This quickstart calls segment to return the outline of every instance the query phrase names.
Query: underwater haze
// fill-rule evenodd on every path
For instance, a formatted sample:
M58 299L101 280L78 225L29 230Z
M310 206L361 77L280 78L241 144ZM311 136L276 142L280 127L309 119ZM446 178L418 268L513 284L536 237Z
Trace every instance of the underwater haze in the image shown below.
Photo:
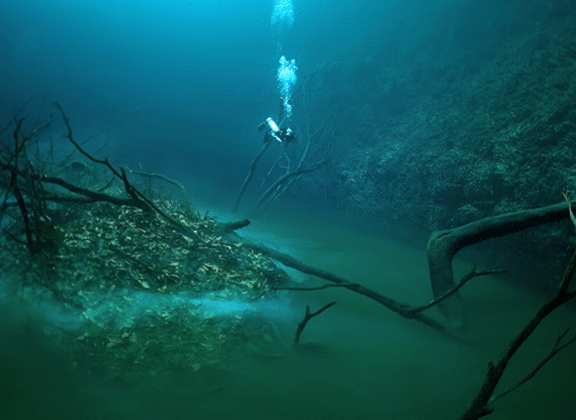
M153 171L159 170L182 179L199 177L218 188L237 188L251 159L263 140L256 128L264 119L278 113L279 92L275 78L282 42L282 54L296 60L301 74L309 73L324 61L348 49L371 32L377 32L383 27L396 26L404 20L411 22L429 13L429 1L377 1L357 2L350 0L324 2L296 1L293 6L294 22L290 30L276 31L271 22L275 4L274 0L238 0L72 1L23 0L2 2L0 6L0 38L1 114L6 121L13 112L32 98L37 98L35 111L42 110L45 119L55 111L49 101L58 101L69 115L78 135L88 136L131 115L123 123L108 133L108 144L118 156Z
M495 277L487 277L464 291L471 319L466 336L472 341L462 342L445 337L421 324L400 317L365 297L337 288L282 297L271 307L264 301L261 306L283 344L275 353L246 356L224 369L201 368L193 372L157 373L134 378L86 372L81 366L71 367L68 359L76 358L87 318L72 311L64 312L37 298L23 305L20 300L3 298L0 313L0 400L3 419L26 420L40 417L48 419L253 419L270 420L307 419L457 419L476 393L485 373L488 361L496 359L505 345L534 313L543 300L541 295L503 284ZM415 304L427 302L430 298L425 254L419 248L363 235L312 219L300 218L297 222L288 218L282 221L258 223L245 234L277 246L309 264L331 271L392 297ZM519 420L550 418L571 420L573 411L574 348L569 348L558 355L526 385L497 403L493 419ZM507 388L524 376L548 353L559 332L573 324L573 308L561 308L537 332L509 368L503 384ZM115 323L124 322L143 304L148 314L166 303L166 297L141 299L143 292L123 297L136 300L111 320ZM335 300L336 305L311 321L302 334L302 349L291 348L290 343L308 304L313 312ZM112 296L108 293L94 301L93 313L103 315ZM224 304L218 310L235 318L250 308ZM69 344L51 341L64 330L80 336ZM455 268L459 276L472 267L459 261ZM112 336L106 354L110 356L124 348L113 346ZM201 307L203 315L218 308L210 304ZM180 353L195 351L195 347L184 347ZM306 276L299 275L297 281L313 281ZM176 306L182 305L178 296Z
M482 275L461 288L466 328L452 328L434 307L422 311L428 323L399 315L381 302L389 298L402 307L424 305L433 300L426 246L429 234L493 215L562 201L559 190L576 177L572 162L576 154L555 150L528 121L541 110L556 129L550 138L576 139L574 104L576 45L555 49L566 10L575 9L570 0L532 1L524 16L522 0L1 0L0 9L0 420L56 419L167 420L440 420L460 418L477 394L489 367L544 303L559 281L542 248L553 253L563 268L571 254L573 227L568 219L547 227L541 238L554 237L561 245L547 247L538 235L517 238L533 251L505 243L490 254L476 247L454 260L455 281L475 271L499 269L515 258L542 262L531 283L523 275ZM546 360L553 350L574 337L575 306L573 298L547 318L510 362L496 393L512 387L546 359L538 373L513 392L490 404L493 420L572 419L575 411L576 345L571 345ZM558 175L549 186L551 199L531 187L549 171L529 166L549 152L543 166ZM544 109L550 95L561 97L567 112ZM511 109L529 99L543 104L539 111ZM539 95L519 93L527 80L539 87ZM312 275L319 272L347 280L330 284ZM538 75L555 74L554 80L532 77L530 64L538 62ZM246 217L251 224L235 229L224 223ZM534 46L536 59L521 48L523 39ZM30 225L35 229L40 250L31 246ZM307 264L317 269L296 269L285 261ZM22 138L48 122L49 126L27 140ZM531 147L515 146L518 138L528 138ZM556 78L555 70L563 66L570 71ZM507 74L511 61L523 66ZM288 254L283 265L273 252ZM327 310L308 320L307 315L323 308ZM562 91L552 95L546 81Z

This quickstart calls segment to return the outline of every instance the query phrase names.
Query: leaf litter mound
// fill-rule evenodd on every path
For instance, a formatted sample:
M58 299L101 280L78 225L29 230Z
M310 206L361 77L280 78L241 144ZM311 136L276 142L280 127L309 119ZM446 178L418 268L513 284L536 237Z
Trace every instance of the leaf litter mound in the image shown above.
M273 285L286 281L286 274L265 257L242 246L234 233L223 233L214 218L184 209L176 202L167 200L162 203L164 211L186 229L178 229L155 212L147 212L135 207L114 205L109 203L75 204L52 210L53 226L49 233L53 246L31 256L24 244L1 242L1 269L22 281L22 290L36 290L36 296L49 294L59 305L80 314L81 327L77 329L56 328L50 333L72 350L72 363L80 368L109 377L130 381L145 375L159 375L173 372L192 373L206 368L227 369L248 355L259 357L281 357L283 348L275 325L267 319L260 303L278 298L272 293Z

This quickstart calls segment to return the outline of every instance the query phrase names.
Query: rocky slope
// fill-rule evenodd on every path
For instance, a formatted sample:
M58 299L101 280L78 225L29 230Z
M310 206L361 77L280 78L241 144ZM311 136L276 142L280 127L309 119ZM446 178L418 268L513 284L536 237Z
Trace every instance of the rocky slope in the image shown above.
M328 175L332 202L357 212L428 231L453 227L495 214L561 202L561 192L576 190L576 100L576 6L568 1L542 2L538 1L522 2L510 1L454 6L409 46L400 43L383 45L375 55L337 66L328 76L340 90L332 95L344 97L347 105L335 117L349 126L339 134L346 150L334 163ZM500 256L491 260L495 264L514 265L536 275L538 284L553 283L568 253L572 227L566 223L525 232L496 241L484 247Z

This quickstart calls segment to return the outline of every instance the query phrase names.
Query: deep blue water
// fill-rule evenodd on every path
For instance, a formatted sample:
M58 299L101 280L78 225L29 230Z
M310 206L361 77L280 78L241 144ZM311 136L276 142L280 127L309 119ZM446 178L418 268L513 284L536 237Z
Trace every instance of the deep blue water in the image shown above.
M70 118L76 139L108 144L103 154L134 169L164 173L186 185L195 206L205 198L228 207L245 175L247 166L263 140L256 127L268 117L277 115L281 92L276 79L281 54L296 62L299 79L327 61L354 49L360 54L393 43L400 52L459 0L340 0L332 1L292 0L2 0L0 8L0 128L4 126L22 106L26 131L53 119L53 137L66 131L52 101L59 102ZM0 300L0 419L49 418L68 419L288 419L457 418L476 391L489 360L496 358L510 337L533 314L543 297L490 279L466 290L474 316L469 335L475 337L477 346L464 348L347 291L331 289L315 295L297 295L284 306L260 307L281 329L282 336L288 344L306 305L318 307L337 299L338 305L306 330L306 340L324 342L333 352L331 358L317 358L290 352L280 362L248 361L250 369L229 372L229 376L187 377L176 383L158 385L153 383L118 389L69 370L67 352L50 346L50 328L81 329L77 314L64 314L44 301L32 299L28 307L12 297ZM246 233L318 266L415 304L430 299L423 242L406 244L365 236L326 221L306 220L297 209L266 224L253 223ZM498 419L570 418L573 411L570 389L574 376L574 348L569 349L527 387L498 406ZM562 329L555 326L542 329L511 371L510 384L542 359ZM217 303L207 297L201 304L207 317L218 309L236 315L247 309L236 302ZM138 293L138 304L126 306L126 313L170 304ZM291 2L293 15L289 18L280 14L272 25L275 3L287 7ZM564 308L553 320L563 328L573 316L573 310ZM92 312L97 321L107 316L108 302L103 298Z
M94 141L106 139L110 147L110 154L127 161L183 179L190 176L208 178L222 187L236 189L243 178L248 163L263 139L255 128L266 118L278 114L279 92L276 76L280 54L296 61L299 77L308 74L325 61L351 49L369 50L380 43L405 43L414 31L442 10L442 4L426 0L355 1L351 0L323 1L293 0L293 24L271 25L275 0L228 0L196 1L174 0L134 1L89 0L81 1L5 0L0 6L0 97L0 121L5 124L14 111L32 99L25 111L29 130L56 112L50 101L60 102L70 118L79 140L121 121Z

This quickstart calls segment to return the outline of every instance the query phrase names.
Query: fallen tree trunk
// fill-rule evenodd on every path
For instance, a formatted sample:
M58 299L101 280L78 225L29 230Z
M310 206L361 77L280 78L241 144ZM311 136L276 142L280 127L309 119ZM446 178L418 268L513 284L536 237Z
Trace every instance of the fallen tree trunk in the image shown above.
M272 249L265 246L241 239L242 245L282 263L301 272L321 278L373 299L403 317L421 322L438 331L448 336L462 340L459 336L441 323L418 310L420 308L405 303L394 300L366 287L324 270L306 265L287 254Z
M428 241L427 250L430 278L434 299L436 299L455 287L452 263L453 258L458 251L466 247L483 241L487 239L499 237L543 224L560 221L569 217L568 206L566 202L545 207L508 213L486 218L452 229L433 232ZM441 314L452 327L463 328L465 321L465 310L461 295L457 292L437 305Z

